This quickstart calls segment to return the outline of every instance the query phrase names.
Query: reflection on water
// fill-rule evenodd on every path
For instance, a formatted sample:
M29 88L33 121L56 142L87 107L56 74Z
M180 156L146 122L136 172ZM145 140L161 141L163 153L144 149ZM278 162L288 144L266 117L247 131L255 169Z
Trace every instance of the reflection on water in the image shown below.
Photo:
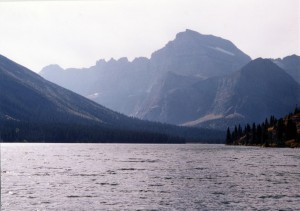
M300 210L300 149L268 149L249 147L236 147L216 145L181 145L87 144L1 144L1 210L83 210L156 209L163 210L175 209L242 210L246 209L293 210Z

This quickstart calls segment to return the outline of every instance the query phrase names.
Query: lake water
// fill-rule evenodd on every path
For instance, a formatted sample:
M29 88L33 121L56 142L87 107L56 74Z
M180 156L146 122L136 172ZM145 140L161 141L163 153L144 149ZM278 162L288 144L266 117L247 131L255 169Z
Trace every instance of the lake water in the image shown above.
M176 210L243 210L247 209L254 210L300 210L300 149L280 149L191 144L181 145L90 144L89 144L1 144L1 210L105 210L135 210L139 209Z

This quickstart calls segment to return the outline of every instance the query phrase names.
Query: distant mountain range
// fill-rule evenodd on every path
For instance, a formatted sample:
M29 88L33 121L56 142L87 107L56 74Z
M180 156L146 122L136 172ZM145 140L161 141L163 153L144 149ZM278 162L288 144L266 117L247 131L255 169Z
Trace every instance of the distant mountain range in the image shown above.
M111 59L110 61L100 60L93 67L80 69L72 68L64 70L57 65L51 65L43 68L40 74L47 79L62 86L72 90L109 108L124 114L148 120L181 125L223 129L233 125L259 121L270 115L280 116L292 110L300 103L299 96L300 91L299 86L300 76L299 64L300 57L295 55L289 56L282 59L257 59L252 62L250 57L237 48L232 42L212 35L204 35L191 30L187 30L177 34L175 40L168 42L166 46L152 54L150 59L144 58L136 58L130 63L126 57L118 60Z
M198 141L219 140L222 136L222 132L194 128L180 127L163 124L144 121L128 117L119 113L115 112L81 96L46 80L40 76L24 67L0 55L0 138L6 141L24 141L71 142L83 141L90 142L148 142L155 143L168 142L175 143L187 141Z
M283 69L290 75L299 83L300 83L300 56L294 55L290 55L292 56L288 56L282 59L271 59L273 62Z

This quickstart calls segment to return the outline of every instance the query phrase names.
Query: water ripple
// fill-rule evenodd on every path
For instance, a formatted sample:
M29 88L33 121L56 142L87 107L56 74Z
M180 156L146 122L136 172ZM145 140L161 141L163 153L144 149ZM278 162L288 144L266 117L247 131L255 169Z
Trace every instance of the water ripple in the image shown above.
M1 144L1 210L129 210L300 210L300 174L299 167L300 151L296 149L267 149L251 147L229 147L218 145L150 145L84 144L50 144L46 147L42 144L28 144L24 145L10 144Z

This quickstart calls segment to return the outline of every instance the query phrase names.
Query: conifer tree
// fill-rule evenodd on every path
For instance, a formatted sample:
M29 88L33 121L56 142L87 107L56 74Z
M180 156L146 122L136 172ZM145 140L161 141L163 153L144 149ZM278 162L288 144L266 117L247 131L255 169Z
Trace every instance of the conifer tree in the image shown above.
M283 139L284 137L285 130L285 126L282 118L278 120L276 127L276 134L277 138L276 143L278 146L282 146L284 141Z
M297 135L297 128L295 123L290 119L289 119L287 123L286 130L286 138L287 140L296 139Z
M262 128L260 124L258 124L257 129L256 140L255 144L261 145L262 139Z
M251 144L255 144L256 140L256 124L254 123L253 122L251 131L252 133L252 137Z
M232 144L232 140L231 133L229 127L227 129L226 142L227 145L231 145Z

